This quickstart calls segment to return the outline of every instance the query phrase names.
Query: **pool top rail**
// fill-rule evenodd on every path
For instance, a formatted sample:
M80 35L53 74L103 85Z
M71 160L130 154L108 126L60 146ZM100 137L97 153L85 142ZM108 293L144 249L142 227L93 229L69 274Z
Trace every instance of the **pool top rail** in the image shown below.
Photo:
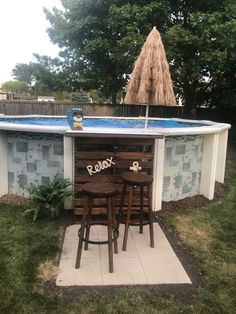
M232 126L229 124L203 120L172 119L154 118L149 118L150 127L139 127L145 119L144 117L128 117L130 118L122 117L84 117L86 121L83 127L83 130L71 130L68 124L56 124L57 118L66 121L66 116L43 116L39 115L25 116L6 116L0 114L0 130L13 131L52 133L64 134L68 136L78 136L82 137L95 135L100 137L105 136L124 136L129 135L135 137L150 137L161 138L165 136L204 134L220 133L225 130L229 129ZM26 122L31 119L38 119L39 123L34 124ZM102 120L110 121L107 125L99 124ZM92 119L99 121L98 124L92 125L91 123ZM121 122L122 126L116 127L114 121ZM161 127L158 123L166 123L166 127ZM137 120L137 125L132 123ZM50 122L45 123L45 119ZM176 127L175 128L175 124L180 126ZM43 123L40 124L40 119ZM27 121L24 123L24 119Z

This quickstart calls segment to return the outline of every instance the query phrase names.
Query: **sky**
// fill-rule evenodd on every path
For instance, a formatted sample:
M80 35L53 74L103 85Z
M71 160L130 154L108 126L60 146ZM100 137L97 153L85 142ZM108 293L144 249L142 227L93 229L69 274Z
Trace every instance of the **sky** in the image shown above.
M57 45L52 44L46 31L50 24L46 19L43 9L45 7L49 9L54 8L52 7L62 8L60 0L0 0L0 78L0 84L13 79L11 72L17 63L28 63L35 60L32 53L54 57L58 56L59 49Z

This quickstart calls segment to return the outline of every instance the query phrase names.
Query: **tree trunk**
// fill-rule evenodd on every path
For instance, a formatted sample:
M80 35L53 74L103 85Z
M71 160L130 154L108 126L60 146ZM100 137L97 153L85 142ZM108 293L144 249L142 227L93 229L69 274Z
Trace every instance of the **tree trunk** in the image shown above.
M118 93L114 92L112 94L112 104L115 105L116 104L116 100L117 94Z
M195 90L194 85L195 84L185 84L183 88L184 90L184 118L189 119L196 119L197 109L196 88Z

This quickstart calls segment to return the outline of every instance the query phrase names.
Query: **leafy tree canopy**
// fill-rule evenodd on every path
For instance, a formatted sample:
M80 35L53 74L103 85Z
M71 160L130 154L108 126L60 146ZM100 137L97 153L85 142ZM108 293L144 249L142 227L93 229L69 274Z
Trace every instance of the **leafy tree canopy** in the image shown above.
M51 23L49 34L52 40L61 46L60 58L51 59L50 57L34 54L36 61L28 64L17 64L13 71L14 79L26 82L34 94L46 94L61 90L74 91L95 89L106 97L112 96L115 103L116 96L126 85L134 62L147 35L154 25L160 30L165 46L176 93L182 97L186 107L188 116L197 106L202 104L221 107L233 107L236 102L235 84L236 62L236 6L233 1L227 0L192 1L172 0L147 1L141 0L132 1L116 0L111 1L101 0L68 0L62 2L65 10L61 11L54 8L52 12L45 10L47 17Z
M152 26L153 23L158 24L161 28L165 27L165 16L167 19L168 6L165 1L128 1L124 0L120 1L114 0L110 1L104 0L95 1L87 0L70 0L61 2L66 10L62 11L54 8L52 12L45 10L47 17L52 25L49 31L50 38L61 47L64 49L60 56L66 58L78 80L85 88L99 89L106 95L113 95L113 102L115 102L117 92L119 91L126 85L128 77L132 69L134 58L138 53L146 35Z
M16 65L12 72L15 79L22 81L27 83L31 90L35 95L43 94L47 94L61 90L65 87L64 75L61 70L61 61L57 58L53 59L47 56L40 56L37 54L33 54L37 62L31 62L27 64L23 63L16 64Z
M13 93L19 94L23 93L27 93L29 91L27 83L22 81L8 81L3 83L1 88L5 91L9 91Z
M176 93L183 97L188 113L195 109L197 105L205 104L210 105L232 106L235 102L235 67L236 23L235 18L236 12L235 3L230 0L190 0L186 1L180 0L138 0L134 1L118 0L62 0L64 11L54 8L51 12L45 9L46 15L51 24L48 31L51 39L63 49L60 55L65 61L62 67L72 85L101 90L106 95L112 95L115 102L116 93L126 85L134 62L147 35L153 26L157 26L162 35L166 50Z
M228 106L232 106L236 104L236 79L235 75L236 71L236 6L231 1L223 0L211 0L207 1L172 1L172 12L173 19L168 29L165 34L167 53L171 62L171 68L176 90L183 98L186 105L186 111L188 115L199 105L205 105L223 107Z

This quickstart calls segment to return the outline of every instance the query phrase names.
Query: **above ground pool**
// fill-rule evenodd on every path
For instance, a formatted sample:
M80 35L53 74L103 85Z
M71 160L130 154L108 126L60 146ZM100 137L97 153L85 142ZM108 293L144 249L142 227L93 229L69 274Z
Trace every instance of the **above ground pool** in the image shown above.
M145 118L89 117L84 117L82 130L71 130L65 116L10 116L0 115L0 196L10 192L23 196L27 196L27 190L31 183L41 183L50 181L56 174L60 173L70 180L75 188L84 182L101 178L117 179L122 171L132 171L133 165L138 163L141 171L153 173L152 198L153 210L161 210L163 201L174 201L200 194L211 200L214 196L215 181L224 183L224 175L229 124L207 121L149 118L145 128ZM87 173L87 169L95 169L92 177ZM67 208L74 208L74 203L67 203ZM109 163L110 168L106 169Z
M196 134L200 134L220 132L222 129L226 129L230 127L229 125L210 121L205 121L177 119L171 119L149 118L145 128L145 118L141 117L140 118L106 117L84 117L83 122L83 129L80 133L89 132L109 133L136 134L151 134L159 133L165 135ZM10 116L0 115L0 130L16 130L36 132L63 133L71 130L65 116L38 116L34 115L28 116Z
M83 126L86 127L114 128L145 128L145 120L142 118L136 119L138 118L129 119L131 118L112 118L114 117L106 118L93 118L85 117L83 120ZM69 126L66 117L11 117L0 117L0 123L2 122L12 124L30 125L47 126ZM149 118L147 124L147 128L176 128L197 127L201 127L207 125L203 123L183 121L171 119L153 119Z

